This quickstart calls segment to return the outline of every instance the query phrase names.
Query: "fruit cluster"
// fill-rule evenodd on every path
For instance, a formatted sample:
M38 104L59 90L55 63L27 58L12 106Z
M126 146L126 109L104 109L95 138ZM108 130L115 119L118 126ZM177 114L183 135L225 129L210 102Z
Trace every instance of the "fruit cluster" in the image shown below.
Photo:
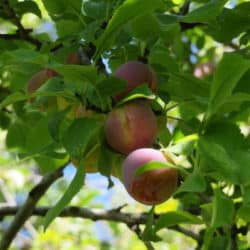
M178 174L176 170L172 168L160 168L146 171L137 176L136 173L141 166L151 162L161 162L165 163L170 160L165 157L162 151L150 148L156 139L158 129L156 116L151 108L148 100L140 98L128 102L110 112L107 118L105 126L105 134L107 143L116 151L121 153L127 156L122 165L122 174L121 178L128 193L137 201L147 205L153 205L161 203L167 200L176 189L178 180ZM115 101L119 101L123 98L131 91L140 85L145 83L150 87L152 91L156 91L157 87L156 75L151 68L141 62L131 61L120 66L115 73L117 77L121 78L127 82L127 86L125 90L114 97Z
M137 201L147 205L153 205L161 203L167 200L173 193L177 186L178 178L178 174L176 169L165 167L146 171L139 175L136 173L141 166L151 162L158 162L162 163L171 162L160 150L153 149L152 146L156 139L158 130L157 120L155 114L151 108L149 100L144 98L134 99L118 105L107 115L104 127L105 136L107 144L115 151L126 157L122 165L121 175L121 179L128 193ZM115 73L115 76L125 80L127 84L126 88L120 93L112 97L116 103L127 97L130 92L142 84L147 84L150 89L155 92L157 88L157 81L155 73L150 67L143 63L136 61L129 61L118 68ZM50 69L44 69L33 76L28 83L27 88L27 93L33 93L50 78L57 76L57 73ZM93 153L91 157L85 162L92 163L86 168L86 172L92 172L97 170L97 157ZM75 118L87 116L87 112L83 106L79 105L72 111ZM65 63L70 64L80 64L80 59L79 54L73 53L68 56ZM58 106L65 106L65 100L59 98L57 101ZM74 159L71 160L76 167L79 163Z

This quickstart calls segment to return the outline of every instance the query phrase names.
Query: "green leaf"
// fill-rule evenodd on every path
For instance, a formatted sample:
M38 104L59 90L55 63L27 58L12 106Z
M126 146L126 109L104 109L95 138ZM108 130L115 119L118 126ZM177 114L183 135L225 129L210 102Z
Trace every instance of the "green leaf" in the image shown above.
M0 129L6 130L8 129L11 122L10 118L8 114L5 113L7 112L1 111L0 112Z
M176 38L176 37L180 35L181 29L179 22L178 24L179 17L178 15L163 13L156 13L156 15L160 23L161 33L161 37L163 38L164 42L171 43L169 44L173 43ZM164 44L163 47L165 47ZM166 51L166 48L165 49Z
M120 78L112 76L111 76L108 78L98 82L95 86L103 98L104 97L109 97L118 94L127 87L127 82L124 80Z
M234 215L235 212L233 200L231 199L223 193L222 192L221 190L217 189L214 191L215 195L213 203L213 213L211 222L211 226L214 227L221 227L226 225L230 225L233 223Z
M240 109L242 104L246 102L250 102L250 94L244 93L236 93L232 95L225 99L225 101L218 110L217 114L223 114L238 110Z
M26 100L28 98L27 95L23 94L25 93L19 92L15 92L11 94L4 99L0 104L0 109L1 109L7 106L16 102Z
M75 83L78 88L82 88L87 84L91 84L95 85L97 77L97 70L96 68L92 66L78 65L51 65L52 70L53 69L61 75L63 76L66 81L69 81Z
M150 13L151 14L146 14L142 16L140 16L134 19L131 23L132 31L136 38L137 37L138 38L146 41L160 35L161 32L160 25L157 19L154 15Z
M162 117L158 117L158 126L159 130L157 136L158 139L160 144L164 146L165 147L167 147L172 139L172 136L169 130L166 126L167 123L166 118L165 116L160 116Z
M23 153L19 154L19 158L23 160L29 159L30 158L34 158L39 156L43 156L50 157L56 159L65 159L67 158L67 154L65 152L61 152L57 150L59 149L61 150L57 144L52 143L50 144L45 146L39 149L29 153Z
M250 204L244 204L246 205L242 205L237 212L237 216L242 219L247 223L248 222L250 222L250 213L249 215Z
M61 38L69 36L78 35L82 30L82 26L80 22L76 22L75 20L71 20L63 19L56 22L57 35Z
M30 63L37 64L43 66L45 66L48 62L48 60L49 56L40 52L34 51L35 50L20 48L22 49L19 49L11 51L6 51L4 54L5 57L7 57L7 61L9 61L17 63L22 63L20 64L26 63Z
M173 153L181 155L181 154L188 155L192 154L195 146L197 142L198 138L197 134L193 134L184 137L176 141L173 146L168 147L168 150Z
M117 105L121 105L132 100L140 98L145 98L151 100L155 99L155 94L153 94L151 89L149 88L147 84L142 84L134 89L128 93L126 97L120 101Z
M27 0L24 1L16 3L18 4L14 7L16 8L16 12L21 16L26 13L31 13L36 15L41 18L41 12L36 2Z
M179 19L181 22L194 23L209 23L209 21L215 19L215 17L219 15L224 5L227 1L228 0L212 0L202 6L192 11L183 17Z
M50 96L62 96L66 97L70 99L74 99L74 95L72 91L66 88L65 84L62 81L59 77L54 77L52 78L51 78L39 88L30 96L35 97L45 96L43 97Z
M100 56L105 50L109 49L113 40L117 35L124 25L131 21L137 17L144 15L148 13L152 13L155 10L164 6L163 2L160 0L153 0L155 1L147 0L125 0L122 5L120 5L114 14L109 22L107 27L97 43L97 49L95 54L94 57L95 60L100 57Z
M172 212L168 212L160 216L160 217L157 221L155 226L155 230L158 231L161 229L169 227L176 225L183 224L203 224L203 222L200 218L189 213L184 211L174 211Z
M244 184L249 183L250 177L250 155L249 148L245 145L245 141L243 136L240 132L239 128L235 124L229 123L225 123L221 122L211 124L207 131L205 135L201 136L198 142L198 150L200 159L199 170L203 174L208 175L218 180L223 180L229 183L236 184Z
M101 144L100 148L98 149L100 150L98 160L98 169L101 174L109 177L111 173L112 169L112 164L113 156L114 156L112 152L105 144Z
M230 43L232 39L238 36L242 33L248 30L250 26L250 17L244 12L246 11L250 12L250 4L249 2L245 2L238 5L233 8L224 8L220 15L217 17L215 21L210 23L208 27L207 33L213 36L214 39L223 43Z
M49 133L48 129L49 117L43 117L35 123L33 123L31 127L26 133L27 133L26 144L27 151L28 153L32 153L42 151L43 148L46 147L52 143L53 143L53 141Z
M214 235L215 229L211 228L210 228L206 230L204 239L204 243L202 249L202 250L206 250L223 249L230 249L231 245L231 238L229 234L227 235Z
M35 160L39 167L39 170L42 174L50 172L57 169L58 168L65 165L68 161L68 158L60 159L51 158L49 155L49 157L44 155L39 155L41 156L35 157Z
M155 225L154 212L154 208L153 206L149 213L147 217L147 220L146 225L143 231L142 236L142 240L145 241L151 241L156 242L162 240L161 238L156 235L155 230Z
M60 138L60 129L62 124L64 120L66 115L71 108L71 106L70 106L65 109L65 110L58 112L54 115L52 117L49 121L48 125L48 129L51 137L57 142L59 142Z
M145 172L157 169L166 168L174 168L176 167L172 164L163 162L152 161L150 162L149 162L145 164L144 164L138 168L137 169L135 172L135 177L137 177L141 175Z
M88 118L81 118L83 119L78 119L74 120L70 127L68 128L63 136L62 141L63 145L70 155L74 158L81 160L80 157L85 151L88 145L93 137L96 136L99 131L100 127L100 125L96 120Z
M25 150L26 146L26 142L27 132L29 128L28 127L25 123L18 121L17 121L14 123L9 127L6 139L6 144L9 149L16 149L20 151L21 151Z
M170 95L172 100L180 103L180 111L183 118L187 120L192 118L205 111L207 107L209 98L209 85L206 81L195 78L193 75L185 73L175 73L171 71L170 76L166 84L162 88L164 87L164 90L168 91Z
M149 56L149 61L151 65L160 65L166 69L171 72L175 72L177 73L179 71L177 62L176 61L164 47L162 48L156 48L152 50Z
M213 81L211 86L210 99L208 111L208 115L209 117L216 113L218 109L232 93L233 90L236 86L238 82L243 75L250 67L250 60L245 59L244 57L238 54L234 53L225 53L216 70Z
M53 18L54 15L57 16L63 13L65 10L67 6L67 2L66 1L56 0L50 1L52 0L42 0L43 3L46 9Z
M199 141L199 147L201 154L201 170L202 172L212 176L216 179L222 179L230 183L240 183L239 175L238 170L239 172L239 167L237 163L230 157L230 155L225 148L221 145L214 142L213 142L206 137L202 137Z
M190 174L181 185L177 190L176 193L185 192L204 192L206 188L206 183L205 178L201 175L197 173L192 173L194 174Z
M84 183L84 176L85 178L84 169L84 165L82 162L78 168L77 167L77 172L74 177L68 188L65 192L64 194L58 202L49 210L45 216L43 223L44 227L44 230L46 230L51 223L61 212L70 202L75 195L79 192L82 187Z
M105 18L106 13L107 3L104 1L97 0L93 0L89 1L90 0L85 0L83 1L82 10L84 15L92 18L96 20L97 19L101 19Z
M243 204L245 205L248 204L246 205L250 204L250 184L246 185L245 184L243 191Z
M204 242L202 248L202 250L210 250L210 248L209 247L213 239L213 234L214 236L215 229L211 227L208 227L205 232L204 237Z

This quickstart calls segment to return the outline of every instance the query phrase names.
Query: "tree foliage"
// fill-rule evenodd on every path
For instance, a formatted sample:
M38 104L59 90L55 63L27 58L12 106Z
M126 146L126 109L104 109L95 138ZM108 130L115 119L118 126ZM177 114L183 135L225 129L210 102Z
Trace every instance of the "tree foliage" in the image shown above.
M163 228L178 231L194 240L198 249L249 249L248 233L250 218L249 214L250 156L250 24L250 1L198 0L191 1L163 0L23 0L1 0L0 7L0 127L6 134L3 140L10 158L26 164L28 171L34 171L30 162L35 162L35 168L43 178L40 184L33 188L24 204L15 210L0 207L0 217L16 214L10 227L3 234L0 250L7 249L16 234L11 228L18 230L31 215L45 215L42 225L49 231L53 221L57 216L65 215L89 219L122 222L135 232L147 249L153 249L155 242L166 241L161 235ZM78 208L68 207L73 198L79 196L84 185L85 172L98 172L108 179L108 189L114 184L110 175L120 176L120 169L125 156L110 147L105 138L105 123L109 112L137 98L147 100L156 115L159 129L153 147L160 149L172 160L167 166L177 169L179 173L179 185L173 196L179 206L172 211L157 213L157 207L143 207L144 211L140 214L123 212L124 207L100 213L90 210L82 211ZM149 65L157 76L157 92L145 84L136 88L118 102L112 98L126 88L126 82L115 75L116 68L129 61L139 61ZM76 175L66 189L58 194L61 198L50 207L39 209L37 203L52 183L62 175L62 169L72 161L78 166ZM48 76L36 91L27 91L27 85L35 74L42 71ZM157 163L144 166L143 172L166 167L166 165ZM9 162L3 154L0 160L4 170ZM80 61L71 58L80 56Z

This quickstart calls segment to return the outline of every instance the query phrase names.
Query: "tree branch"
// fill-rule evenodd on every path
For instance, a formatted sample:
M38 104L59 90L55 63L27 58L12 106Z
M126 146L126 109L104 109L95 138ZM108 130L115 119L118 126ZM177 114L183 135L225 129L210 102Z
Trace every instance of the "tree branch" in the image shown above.
M117 210L112 209L112 210L90 209L81 207L71 206L66 208L60 213L59 217L71 217L89 219L93 221L103 220L110 221L120 222L124 223L128 225L134 225L145 224L146 222L146 218L147 218L146 214L134 214L118 212ZM7 216L14 215L19 211L20 207L16 206L6 206L0 208L0 216ZM44 206L42 207L37 207L32 210L32 215L37 216L45 216L51 207Z
M56 171L46 174L41 181L41 182L36 185L30 192L23 206L19 207L14 207L16 208L15 212L15 216L11 224L5 233L3 234L2 239L0 243L0 250L4 250L8 249L12 241L13 240L20 229L24 224L27 219L33 214L34 210L34 208L39 200L44 194L54 181L55 181L63 175L62 171L64 167L61 168L56 170Z
M34 38L30 35L31 30L26 30L23 26L20 19L11 6L8 0L2 0L1 5L2 3L3 10L5 14L8 18L10 20L15 24L18 30L16 34L2 34L0 37L8 40L11 39L22 39L27 41L33 44L39 49L41 46L42 45L40 41Z
M99 209L90 209L82 207L71 206L66 208L60 213L59 217L72 217L85 219L89 219L93 221L103 220L108 221L112 221L126 224L129 228L131 230L137 234L140 239L139 225L145 225L147 222L147 214L144 213L140 214L125 213L120 211L120 209L105 210ZM173 230L181 233L186 236L191 238L200 243L202 239L201 239L199 235L185 228L178 226L173 226L168 228L169 230ZM21 208L17 206L6 206L0 208L0 217L15 215ZM44 206L42 207L36 207L31 211L32 215L37 216L45 216L51 207ZM149 249L154 249L150 242L144 242L145 246ZM5 249L0 247L0 250Z

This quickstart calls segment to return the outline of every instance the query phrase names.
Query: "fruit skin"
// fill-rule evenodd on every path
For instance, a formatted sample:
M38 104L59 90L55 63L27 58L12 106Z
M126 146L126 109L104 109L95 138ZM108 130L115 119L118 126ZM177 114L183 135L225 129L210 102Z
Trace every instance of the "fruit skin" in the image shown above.
M52 78L53 77L59 76L59 74L55 71L52 69L48 68L47 67L46 72L48 76L48 77Z
M134 150L143 147L148 147L152 145L156 137L157 131L157 120L151 108L146 100L137 100L139 99L129 102L124 105L113 110L108 116L105 125L105 135L107 143L111 146L114 150L123 154L128 154Z
M82 60L81 55L78 51L74 52L70 52L67 56L66 61L65 59L65 64L71 64L80 65L82 64Z
M51 77L50 71L47 70L49 69L44 69L35 73L28 82L26 87L26 91L28 94L32 94L33 93L49 80L49 79L53 77L52 75ZM38 107L39 110L44 112L49 110L49 108L55 106L55 102L53 98L45 97L44 96L44 101L46 98L46 104L44 103ZM29 98L28 101L29 103L33 103L35 100L35 98Z
M47 74L47 69L43 69L45 70L41 70L34 74L27 84L27 88L26 89L29 94L33 93L44 84L47 80L51 78L52 77Z
M154 205L162 203L168 199L173 193L176 190L178 182L178 173L176 169L170 168L161 168L147 171L136 177L135 178L135 173L137 169L141 166L145 164L153 161L164 162L168 161L160 151L150 148L142 148L137 150L136 150L129 154L123 163L122 168L122 180L128 193L137 201L146 205Z
M116 76L126 81L128 85L126 89L125 89L120 93L118 95L114 96L115 101L118 101L122 99L131 91L140 85L144 83L144 84L147 83L148 85L152 90L152 91L156 91L157 87L157 82L156 75L152 69L147 65L141 62L135 61L130 61L122 65L116 70L115 75Z

